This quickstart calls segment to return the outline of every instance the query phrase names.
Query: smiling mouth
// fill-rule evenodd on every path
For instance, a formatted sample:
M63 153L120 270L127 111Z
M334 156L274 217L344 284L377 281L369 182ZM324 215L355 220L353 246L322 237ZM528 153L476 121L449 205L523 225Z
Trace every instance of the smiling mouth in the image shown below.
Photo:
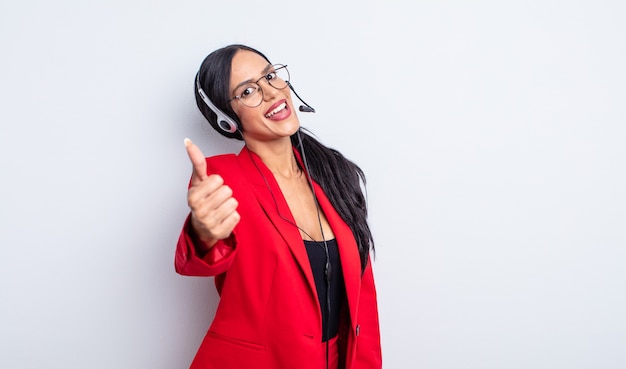
M287 108L287 106L286 102L284 102L282 103L272 110L272 111L265 115L265 117L269 119L277 113Z

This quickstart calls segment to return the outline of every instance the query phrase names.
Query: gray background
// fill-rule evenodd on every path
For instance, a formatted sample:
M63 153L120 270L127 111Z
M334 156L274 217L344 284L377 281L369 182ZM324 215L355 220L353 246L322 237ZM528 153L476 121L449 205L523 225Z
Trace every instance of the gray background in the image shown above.
M218 299L210 279L176 276L173 267L174 246L187 209L185 196L190 170L182 139L190 136L208 155L239 150L240 144L219 138L197 112L192 92L194 75L206 53L229 43L242 42L264 51L272 61L289 64L295 87L319 113L300 118L327 145L337 148L367 171L372 226L379 250L374 266L378 287L385 368L447 369L472 368L626 368L626 250L626 106L626 4L621 1L446 1L413 3L409 1L334 1L261 3L249 1L93 1L61 0L0 3L0 158L2 177L0 208L0 368L36 368L187 368L210 322Z

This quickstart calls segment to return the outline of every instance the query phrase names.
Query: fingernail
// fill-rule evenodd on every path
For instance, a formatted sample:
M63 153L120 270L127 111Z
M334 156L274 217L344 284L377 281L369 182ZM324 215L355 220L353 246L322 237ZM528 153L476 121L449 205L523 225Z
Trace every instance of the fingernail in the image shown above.
M184 143L185 147L187 147L193 142L188 138L184 138Z

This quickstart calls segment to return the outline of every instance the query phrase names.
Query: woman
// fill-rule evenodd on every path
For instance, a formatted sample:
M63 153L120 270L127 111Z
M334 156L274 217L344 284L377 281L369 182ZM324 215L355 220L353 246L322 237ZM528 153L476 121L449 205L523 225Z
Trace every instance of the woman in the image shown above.
M240 153L206 158L188 138L184 142L194 168L187 197L191 212L183 228L177 246L175 261L176 272L184 275L214 276L220 300L214 319L191 365L191 369L208 368L314 369L331 368L370 369L382 367L376 294L369 256L373 242L367 219L366 203L360 185L363 175L359 168L336 151L324 146L301 130L291 96L292 88L286 66L273 64L260 52L244 45L231 45L213 52L204 60L196 77L195 90L198 107L213 127L224 136L242 140L246 143ZM305 111L314 111L308 105L301 108Z

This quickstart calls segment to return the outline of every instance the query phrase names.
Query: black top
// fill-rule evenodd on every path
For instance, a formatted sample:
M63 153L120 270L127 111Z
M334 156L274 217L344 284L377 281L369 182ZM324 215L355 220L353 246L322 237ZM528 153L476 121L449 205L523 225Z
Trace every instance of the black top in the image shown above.
M339 326L339 316L341 304L345 293L345 289L343 276L336 238L325 242L312 241L304 240L304 242L311 266L321 309L322 321L322 343L337 335ZM328 250L328 255L330 262L330 267L326 273L327 256L325 248L327 244ZM330 285L330 293L327 292ZM327 275L330 277L328 281Z

